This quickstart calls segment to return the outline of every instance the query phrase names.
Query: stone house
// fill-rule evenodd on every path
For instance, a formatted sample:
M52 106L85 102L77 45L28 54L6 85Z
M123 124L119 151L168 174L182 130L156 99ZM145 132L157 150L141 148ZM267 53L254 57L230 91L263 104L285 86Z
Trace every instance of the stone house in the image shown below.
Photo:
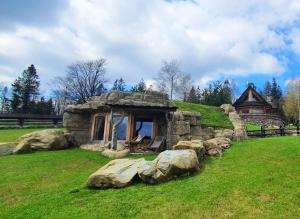
M194 112L186 112L178 111L176 107L168 100L168 95L153 91L147 91L143 93L134 93L118 92L113 92L93 97L84 104L71 105L66 108L64 115L64 126L68 132L72 133L76 139L80 144L84 144L94 142L104 145L111 141L112 135L112 123L121 117L124 118L117 128L117 137L118 141L128 141L133 140L136 136L141 135L145 136L145 139L149 141L157 136L165 136L167 147L169 148L180 140L188 140L194 138L199 138L201 129L200 124L200 113Z

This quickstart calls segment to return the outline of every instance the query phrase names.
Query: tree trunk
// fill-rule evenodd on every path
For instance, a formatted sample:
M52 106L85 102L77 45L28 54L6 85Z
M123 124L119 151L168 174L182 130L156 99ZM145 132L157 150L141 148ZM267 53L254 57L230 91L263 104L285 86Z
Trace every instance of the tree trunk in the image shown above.
M117 150L117 132L116 128L121 124L124 119L125 115L123 111L121 118L117 121L115 123L113 120L113 112L111 109L111 120L110 118L112 125L112 148L113 150Z

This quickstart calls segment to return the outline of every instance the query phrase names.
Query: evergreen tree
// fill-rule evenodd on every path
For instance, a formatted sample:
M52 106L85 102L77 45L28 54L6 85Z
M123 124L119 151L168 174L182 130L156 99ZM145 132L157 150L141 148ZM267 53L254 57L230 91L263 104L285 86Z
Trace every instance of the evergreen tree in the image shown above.
M19 76L12 85L12 97L11 104L12 112L17 113L21 112L21 106L22 102L21 97L22 96L21 79Z
M31 113L30 112L31 104L39 93L39 86L40 84L36 69L35 69L34 65L32 65L27 68L28 69L23 71L22 75L16 79L16 80L12 85L13 90L12 95L13 96L12 101L12 106L13 112Z
M141 79L141 81L139 83L132 87L130 91L133 92L142 92L146 91L146 85L143 79Z
M125 80L124 82L123 78L122 78L115 80L115 81L111 90L114 91L125 91L126 89Z
M194 86L193 85L187 97L187 101L186 99L187 102L195 103L199 103L199 100L197 95L196 90Z
M275 101L279 101L282 96L282 91L280 87L277 83L276 79L274 77L272 80L272 84L270 93L272 97L273 100Z
M272 86L270 82L270 81L266 81L263 92L262 92L264 97L272 96L271 95Z

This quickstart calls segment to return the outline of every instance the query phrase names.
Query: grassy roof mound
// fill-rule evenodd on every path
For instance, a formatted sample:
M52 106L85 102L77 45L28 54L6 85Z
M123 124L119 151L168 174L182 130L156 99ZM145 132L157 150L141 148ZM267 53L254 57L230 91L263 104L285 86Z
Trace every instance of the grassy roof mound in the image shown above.
M212 106L203 105L199 104L189 103L178 101L173 101L174 105L178 107L180 110L187 111L193 111L200 112L201 114L201 125L204 126L209 127L207 126L214 127L229 128L233 128L232 124L229 119L227 115L218 107Z

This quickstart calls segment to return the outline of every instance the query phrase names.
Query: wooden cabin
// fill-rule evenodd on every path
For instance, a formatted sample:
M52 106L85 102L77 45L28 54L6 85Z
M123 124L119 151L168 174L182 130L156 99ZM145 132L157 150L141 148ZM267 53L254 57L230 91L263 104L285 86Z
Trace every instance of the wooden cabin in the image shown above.
M260 94L253 88L253 84L249 84L247 88L242 94L233 104L237 112L245 121L246 122L261 125L279 125L281 122L281 120L278 113L278 109L275 104L270 101L271 100L268 101Z

